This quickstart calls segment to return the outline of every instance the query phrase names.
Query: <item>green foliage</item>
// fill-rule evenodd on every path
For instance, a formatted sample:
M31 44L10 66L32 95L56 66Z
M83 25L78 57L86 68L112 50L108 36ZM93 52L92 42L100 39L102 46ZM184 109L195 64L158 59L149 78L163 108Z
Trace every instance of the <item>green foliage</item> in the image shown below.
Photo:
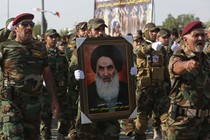
M38 21L38 24L37 22L33 29L33 36L41 35L41 25Z
M162 27L170 30L174 29L174 28L178 30L179 31L183 29L183 27L184 27L189 23L192 21L197 20L199 20L199 18L194 16L193 14L186 14L178 15L177 18L173 17L170 13L163 23Z

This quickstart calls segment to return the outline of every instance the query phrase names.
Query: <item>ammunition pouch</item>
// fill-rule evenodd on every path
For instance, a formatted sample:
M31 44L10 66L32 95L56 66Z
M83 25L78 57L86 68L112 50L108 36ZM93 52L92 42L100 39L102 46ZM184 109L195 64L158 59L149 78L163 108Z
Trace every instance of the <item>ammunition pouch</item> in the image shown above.
M184 116L186 116L192 118L196 117L199 118L204 118L210 116L210 109L197 109L185 108L179 107L178 110L178 114Z
M137 76L139 79L138 78L139 84L138 82L139 86L145 87L150 86L151 82L150 69L148 68L142 68L139 72Z
M151 70L151 75L152 83L155 83L153 82L158 83L163 83L164 81L164 76L165 78L164 73L165 75L164 71L165 73L165 67L163 66L161 67L152 67Z
M210 116L210 109L197 109L187 108L176 105L171 105L169 109L169 117L175 120L178 116L183 116L191 118L205 118Z

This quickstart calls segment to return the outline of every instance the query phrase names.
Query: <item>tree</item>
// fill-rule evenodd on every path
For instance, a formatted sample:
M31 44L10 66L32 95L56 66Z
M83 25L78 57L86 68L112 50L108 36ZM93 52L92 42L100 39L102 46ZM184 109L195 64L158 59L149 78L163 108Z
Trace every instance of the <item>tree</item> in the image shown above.
M38 24L37 22L33 29L33 34L34 36L41 35L41 23L38 22Z
M170 13L163 23L162 27L170 30L174 29L174 28L180 31L181 30L189 23L192 21L197 20L199 20L199 18L194 16L193 14L182 14L177 16L177 18L173 17Z

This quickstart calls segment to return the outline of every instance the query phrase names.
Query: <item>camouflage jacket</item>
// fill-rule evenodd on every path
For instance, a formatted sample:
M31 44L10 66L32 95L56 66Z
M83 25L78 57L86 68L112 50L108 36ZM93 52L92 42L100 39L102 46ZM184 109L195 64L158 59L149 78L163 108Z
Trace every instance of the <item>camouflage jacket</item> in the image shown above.
M12 84L16 91L16 92L20 92L32 94L33 93L41 90L43 78L42 77L42 73L43 67L44 67L48 66L48 62L49 63L46 50L43 44L35 41L33 40L26 44L21 44L17 42L14 40L8 40L6 41L1 43L0 46L0 61L2 73L1 88L1 92L4 92L6 86L10 84Z
M69 86L70 92L75 92L79 93L79 82L75 79L74 75L74 71L78 69L78 62L77 53L77 49L75 49L72 54L69 67L69 81L70 85Z
M176 104L181 106L186 107L197 109L204 109L209 108L210 102L210 76L209 72L210 66L210 57L202 52L202 60L199 62L202 62L198 68L190 72L186 72L182 74L178 75L174 74L172 68L173 70L173 64L177 62L178 61L187 61L193 59L193 60L198 61L199 60L197 56L192 52L187 49L187 47L183 48L185 49L176 52L171 58L169 64L169 70L172 88L171 92L169 96L172 104Z
M0 42L3 42L7 40L9 35L10 31L5 29L6 28L2 28L1 30L0 28Z
M61 89L61 88L65 90L67 89L68 81L68 62L66 58L65 53L64 53L60 51L56 48L57 49L49 49L47 50L49 61L50 67L52 71L55 81L57 88Z

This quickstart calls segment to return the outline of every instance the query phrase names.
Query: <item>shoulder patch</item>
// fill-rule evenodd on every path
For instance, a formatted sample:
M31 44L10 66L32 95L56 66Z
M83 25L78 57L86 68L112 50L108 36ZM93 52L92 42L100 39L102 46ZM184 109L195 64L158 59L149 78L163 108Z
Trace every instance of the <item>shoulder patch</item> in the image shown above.
M32 56L39 58L43 58L43 53L37 50L32 50Z

